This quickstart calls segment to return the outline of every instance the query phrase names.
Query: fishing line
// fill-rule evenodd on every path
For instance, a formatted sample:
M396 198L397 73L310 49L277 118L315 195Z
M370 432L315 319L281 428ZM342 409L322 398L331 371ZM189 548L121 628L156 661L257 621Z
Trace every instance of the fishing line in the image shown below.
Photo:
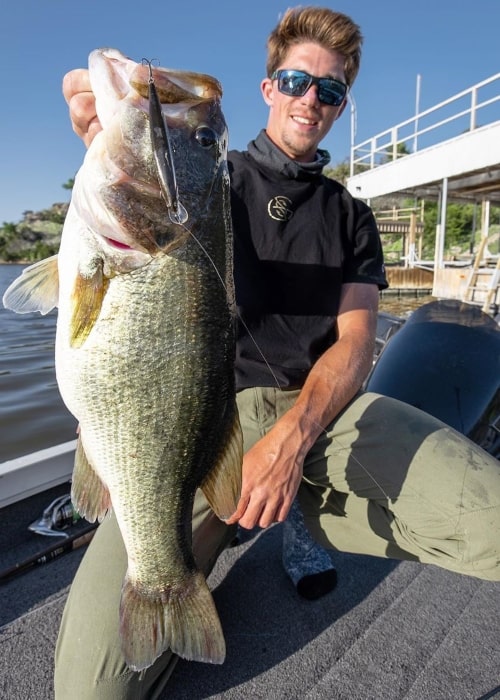
M166 125L163 116L152 73L152 61L142 60L149 65L149 92L151 139L153 146L153 152L156 160L160 186L166 202L169 216L172 222L181 226L192 238L197 244L212 266L225 292L227 298L229 298L229 291L226 284L209 252L202 243L185 224L189 215L179 200L172 148ZM272 368L238 309L234 299L234 306L236 315L255 347L272 377L279 391L283 390L280 383ZM351 457L380 490L389 501L388 495L374 477L351 451ZM313 419L312 423L324 434L328 435L327 429ZM344 450L348 449L340 441L337 437L332 435L332 439Z
M248 326L244 320L235 303L234 306L236 315L246 331L274 380L277 386L277 388L281 390L281 386L278 379L255 339ZM213 259L205 247L192 231L183 226L183 227L190 235L200 248L211 264L228 298L229 298L229 290Z
M351 449L350 456L379 489L386 499L390 501L391 499L382 486L364 465L360 461L353 452L351 448L343 444L337 436L333 435L330 437L344 450ZM278 389L283 390L274 372L237 308L235 303L236 314L246 331L274 380ZM220 282L227 296L229 296L227 286L218 269L213 259L205 247L192 231L183 225L183 227L198 245L213 267ZM311 422L322 431L323 434L328 435L328 430L315 420Z

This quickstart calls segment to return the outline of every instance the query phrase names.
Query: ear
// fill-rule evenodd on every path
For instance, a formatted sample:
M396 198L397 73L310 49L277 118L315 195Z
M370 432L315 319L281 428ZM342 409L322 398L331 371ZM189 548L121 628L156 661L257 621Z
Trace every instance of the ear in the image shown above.
M273 81L269 78L264 78L261 83L261 91L265 102L268 106L272 106L273 102Z

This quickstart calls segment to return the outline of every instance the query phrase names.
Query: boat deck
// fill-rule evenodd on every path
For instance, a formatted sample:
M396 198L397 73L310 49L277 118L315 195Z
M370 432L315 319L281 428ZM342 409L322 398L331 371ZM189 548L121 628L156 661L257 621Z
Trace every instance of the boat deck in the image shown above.
M237 700L261 698L323 700L484 700L500 696L500 583L489 583L447 572L431 566L336 553L333 558L338 569L337 590L315 603L299 598L281 567L281 534L279 524L262 533L251 532L245 542L223 552L210 579L226 638L228 652L226 662L221 666L179 661L164 697L179 700L210 698ZM52 673L57 630L70 583L84 552L84 546L0 584L0 697L10 700L50 700L53 696ZM0 510L0 563L1 571L53 543L51 538L33 534L26 528L56 496L68 492L65 484Z
M338 553L332 555L338 571L338 586L332 593L313 603L298 597L281 564L281 525L266 530L247 532L239 545L223 551L209 580L226 637L227 658L222 667L180 660L162 697L177 700L226 699L333 700L500 700L500 583L485 582L414 562L402 562ZM69 492L66 476L63 483L0 509L0 700L50 700L53 696L53 658L59 624L70 583L84 553L84 546L7 579L4 572L61 540L28 531L28 527L55 498ZM404 324L407 341L414 348L412 328L426 321L426 338L433 342L418 344L420 355L412 364L420 368L419 392L430 380L422 369L428 351L437 367L458 365L449 344L461 355L475 358L468 368L487 372L488 358L498 356L498 335L491 330L491 320L472 307L442 301L415 312L409 322L387 314L379 314L376 357L394 334L401 341L400 329ZM407 372L410 350L398 350L403 361L388 360L392 380ZM461 321L446 343L440 342L441 360L434 354L441 324ZM443 372L438 394L456 389L456 375ZM89 525L81 520L66 532L80 536ZM466 387L480 383L463 371L459 378ZM491 381L479 393L487 406ZM464 343L464 328L468 337L469 326L475 329L474 339ZM56 477L48 470L41 483L46 484ZM461 424L468 425L467 412L459 414ZM492 454L498 454L498 440L490 445ZM486 354L478 361L479 345ZM421 404L431 412L433 402ZM391 344L382 358L391 356ZM0 479L5 489L5 473Z

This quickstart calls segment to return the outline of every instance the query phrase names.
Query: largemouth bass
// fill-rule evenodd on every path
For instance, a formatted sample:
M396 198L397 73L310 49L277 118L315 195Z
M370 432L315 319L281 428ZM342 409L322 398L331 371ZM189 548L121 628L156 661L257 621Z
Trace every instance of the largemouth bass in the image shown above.
M102 519L111 508L115 511L128 556L128 567L123 584L120 611L120 630L124 655L129 668L143 670L168 648L186 659L223 663L225 644L218 615L203 574L197 569L191 547L191 523L194 494L200 487L216 514L224 520L236 509L241 483L242 439L235 401L232 264L232 247L226 155L227 131L220 104L221 85L209 76L148 66L134 62L111 48L90 53L89 69L102 131L95 137L77 174L58 256L29 267L4 295L4 306L22 313L37 310L43 313L58 305L56 341L56 376L63 400L79 423L80 429L72 483L72 496L78 511L89 520ZM167 131L169 154L155 148L163 136L150 103L152 81ZM167 183L160 172L167 157Z

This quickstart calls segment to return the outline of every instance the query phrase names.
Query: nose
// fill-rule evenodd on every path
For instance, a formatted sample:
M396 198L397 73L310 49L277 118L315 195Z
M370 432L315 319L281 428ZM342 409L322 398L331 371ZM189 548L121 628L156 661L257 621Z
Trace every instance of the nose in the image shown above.
M316 85L312 84L306 92L301 98L302 102L305 104L319 104L318 92L318 88Z

